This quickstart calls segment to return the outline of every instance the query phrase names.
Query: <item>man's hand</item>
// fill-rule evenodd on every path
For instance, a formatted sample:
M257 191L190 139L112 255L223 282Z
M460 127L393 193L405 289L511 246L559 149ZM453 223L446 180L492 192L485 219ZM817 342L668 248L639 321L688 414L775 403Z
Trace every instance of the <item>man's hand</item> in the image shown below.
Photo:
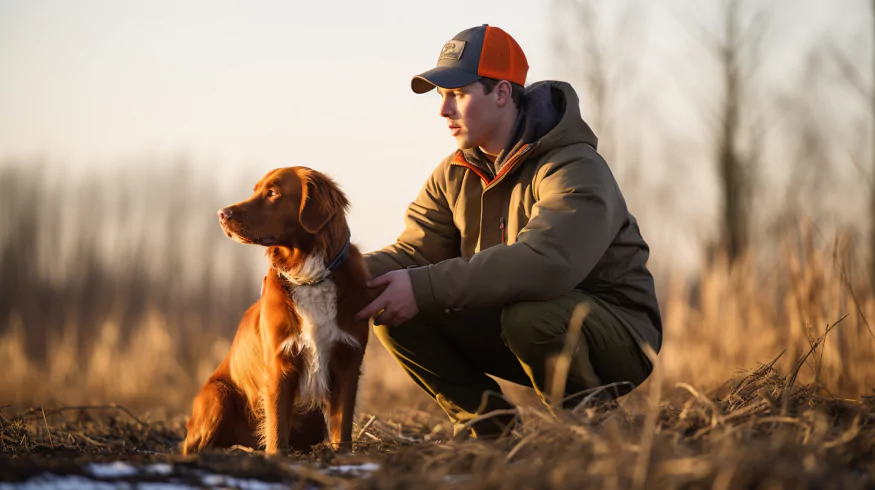
M356 320L364 320L379 313L384 310L374 321L374 325L397 325L408 321L419 313L413 292L412 284L407 270L396 270L375 278L366 284L370 288L386 287L382 294L359 312L356 316Z

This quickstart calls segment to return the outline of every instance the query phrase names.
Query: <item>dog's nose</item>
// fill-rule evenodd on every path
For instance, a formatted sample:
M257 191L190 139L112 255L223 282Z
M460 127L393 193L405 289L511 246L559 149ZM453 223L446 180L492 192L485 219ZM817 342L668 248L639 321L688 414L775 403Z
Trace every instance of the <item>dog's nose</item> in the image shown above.
M221 221L226 221L232 219L233 215L233 214L230 208L222 208L217 212L219 217Z

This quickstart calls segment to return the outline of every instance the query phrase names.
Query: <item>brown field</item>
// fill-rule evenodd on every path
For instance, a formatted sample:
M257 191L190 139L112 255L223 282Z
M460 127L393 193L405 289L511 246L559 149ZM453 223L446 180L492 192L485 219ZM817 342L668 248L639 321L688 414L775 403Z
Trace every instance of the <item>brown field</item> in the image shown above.
M433 403L407 379L375 339L369 347L360 397L354 454L341 455L321 446L313 454L273 458L237 450L184 458L177 453L191 399L226 352L239 315L258 293L260 258L220 235L212 212L228 199L198 185L183 172L137 176L141 187L165 189L165 196L187 196L182 200L164 199L110 190L95 180L68 186L35 178L36 173L14 166L0 172L0 354L3 372L0 397L0 481L52 485L49 473L117 484L152 482L253 488L250 479L291 487L411 488L875 488L875 374L875 298L848 236L824 237L804 220L790 225L768 252L729 265L718 253L693 279L667 273L656 277L665 326L665 342L650 380L614 408L584 405L552 417L526 388L505 384L507 397L518 401L524 424L513 437L495 442L451 440L452 428ZM122 461L135 465L126 473L103 477L93 464ZM61 255L53 245L66 242L70 249ZM159 218L161 235L150 225Z

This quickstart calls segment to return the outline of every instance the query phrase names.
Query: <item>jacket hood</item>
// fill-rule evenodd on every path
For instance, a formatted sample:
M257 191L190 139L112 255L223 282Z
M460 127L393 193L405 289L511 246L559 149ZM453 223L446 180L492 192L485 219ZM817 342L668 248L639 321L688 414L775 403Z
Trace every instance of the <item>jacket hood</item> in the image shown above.
M579 99L571 84L559 81L541 81L533 84L526 88L524 103L519 115L511 146L501 153L496 160L495 165L496 171L502 167L505 161L526 145L533 145L530 156L537 156L551 150L573 144L583 143L596 148L598 140L592 129L582 118L579 107ZM479 148L463 150L465 158L470 162L486 163Z
M532 154L578 143L584 143L597 149L598 140L594 132L581 116L578 96L570 84L558 81L543 81L530 85L526 91L526 123L521 142L525 144L537 142L539 148Z

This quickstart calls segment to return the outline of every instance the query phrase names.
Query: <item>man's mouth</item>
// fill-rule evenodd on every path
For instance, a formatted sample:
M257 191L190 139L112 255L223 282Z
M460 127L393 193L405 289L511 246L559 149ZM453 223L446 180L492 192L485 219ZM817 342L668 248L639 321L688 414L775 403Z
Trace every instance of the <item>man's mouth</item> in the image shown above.
M449 130L450 128L451 135L456 136L461 133L461 127L457 125L449 125Z

